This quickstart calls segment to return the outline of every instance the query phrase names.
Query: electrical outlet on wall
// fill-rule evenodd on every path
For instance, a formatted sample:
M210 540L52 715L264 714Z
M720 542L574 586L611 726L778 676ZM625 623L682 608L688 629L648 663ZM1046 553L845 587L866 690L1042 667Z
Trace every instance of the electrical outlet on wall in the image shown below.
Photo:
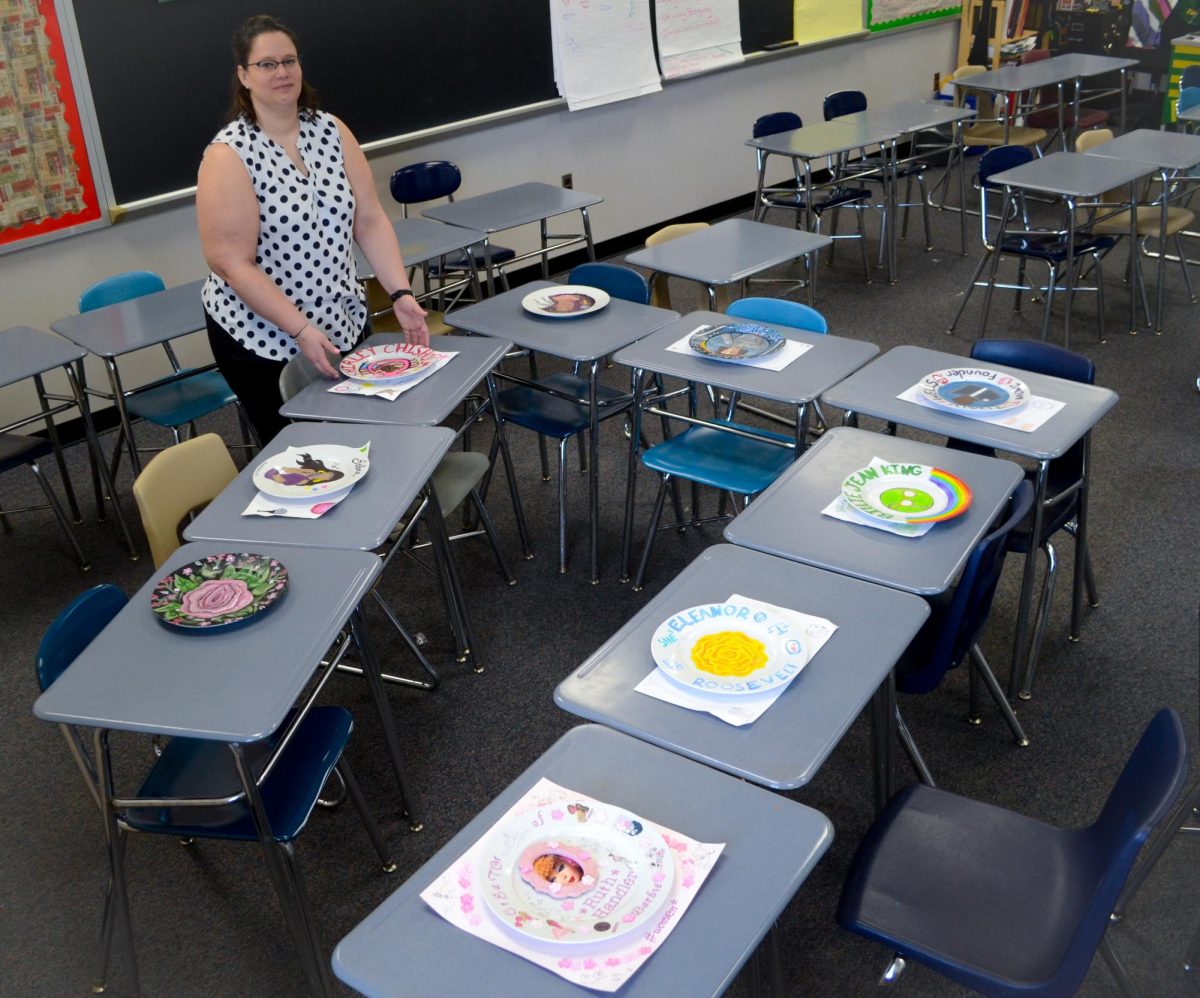
M561 186L566 189L573 189L573 174L569 173L562 174L561 182Z

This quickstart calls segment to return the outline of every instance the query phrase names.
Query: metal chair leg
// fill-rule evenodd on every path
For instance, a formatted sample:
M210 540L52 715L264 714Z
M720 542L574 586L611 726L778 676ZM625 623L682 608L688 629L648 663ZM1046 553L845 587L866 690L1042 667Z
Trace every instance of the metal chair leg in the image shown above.
M985 658L979 645L975 643L970 650L971 667L976 670L986 686L1009 727L1016 743L1020 747L1028 747L1029 740L1018 720L1007 698L1001 688Z
M925 762L897 705L894 712L897 734L908 758L921 783L933 787L937 787L932 774Z
M656 535L658 525L661 515L666 493L671 476L662 474L659 487L651 514L649 527L644 544L642 554L632 587L635 592L641 591L645 572Z
M1036 613L1024 676L1018 695L1021 700L1032 699L1032 689L1049 609L1056 582L1058 561L1056 551L1048 540L1042 544L1042 549L1046 555L1047 566Z
M566 508L567 496L567 484L565 450L569 438L564 437L559 440L558 469L558 530L559 568L560 574L565 574L567 570Z
M90 564L73 532L71 525L60 502L36 461L29 461L28 465L44 494L83 571L90 571Z
M385 873L395 873L398 865L391 858L379 828L368 806L360 787L346 759L342 757L339 761L335 770L340 776L347 791L360 815L367 833L380 860Z

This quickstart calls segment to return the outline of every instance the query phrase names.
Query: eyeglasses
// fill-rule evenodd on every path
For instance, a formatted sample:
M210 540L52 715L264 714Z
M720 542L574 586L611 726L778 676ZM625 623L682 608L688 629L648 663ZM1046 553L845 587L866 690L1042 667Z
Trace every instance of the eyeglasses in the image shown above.
M247 64L247 68L253 67L259 69L268 74L273 73L281 66L285 71L290 72L298 68L300 64L298 57L289 57L282 60L261 60L257 62Z

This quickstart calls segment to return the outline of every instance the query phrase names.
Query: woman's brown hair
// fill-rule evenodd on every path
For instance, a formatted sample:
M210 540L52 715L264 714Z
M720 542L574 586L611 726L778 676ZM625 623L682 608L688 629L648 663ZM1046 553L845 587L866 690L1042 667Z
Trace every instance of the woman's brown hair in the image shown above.
M257 116L248 90L242 85L237 73L237 67L245 68L255 38L260 34L275 32L283 33L292 41L299 56L300 46L298 37L292 29L270 15L256 15L246 19L232 37L232 47L235 60L235 67L233 73L231 102L227 117L227 121L233 121L240 117L244 117L257 125ZM298 105L301 117L311 121L320 107L317 93L302 76Z

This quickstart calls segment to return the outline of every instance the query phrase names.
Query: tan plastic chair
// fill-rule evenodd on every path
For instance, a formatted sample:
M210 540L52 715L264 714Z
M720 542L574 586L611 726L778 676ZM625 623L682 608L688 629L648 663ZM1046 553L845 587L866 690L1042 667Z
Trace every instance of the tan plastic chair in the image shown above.
M646 248L651 248L680 237L704 230L710 227L708 222L693 222L667 225L648 236L645 243ZM669 274L656 273L651 276L651 306L672 309L669 291ZM724 287L716 287L717 311L724 312L730 301L729 289Z
M216 434L208 433L187 440L160 451L144 468L133 484L133 491L156 568L160 567L182 543L179 534L180 524L189 513L211 502L237 475L237 469L223 440Z
M1179 259L1189 300L1194 301L1181 234L1193 226L1197 215L1190 209L1176 206L1167 208L1167 220L1165 232L1162 227L1161 205L1141 204L1136 207L1136 234L1139 240L1155 237L1174 239L1176 255ZM1122 187L1109 190L1100 196L1097 208L1081 209L1078 218L1080 225L1087 224L1094 211L1103 217L1089 225L1089 230L1097 234L1118 237L1129 235L1131 218L1129 208L1113 212L1112 209L1128 202L1128 190ZM1076 140L1076 152L1083 152L1111 141L1115 135L1111 129L1101 128L1081 133ZM1140 255L1135 253L1132 257L1140 265Z
M1046 141L1048 134L1045 129L1010 124L1005 134L1004 117L1007 113L1006 96L960 86L956 87L955 106L962 106L970 95L975 95L977 115L976 123L963 128L963 144L968 147L975 146L995 147L1003 145L1015 145L1032 147L1037 155L1041 156L1041 144ZM987 67L967 65L959 67L951 77L956 81L985 72Z

